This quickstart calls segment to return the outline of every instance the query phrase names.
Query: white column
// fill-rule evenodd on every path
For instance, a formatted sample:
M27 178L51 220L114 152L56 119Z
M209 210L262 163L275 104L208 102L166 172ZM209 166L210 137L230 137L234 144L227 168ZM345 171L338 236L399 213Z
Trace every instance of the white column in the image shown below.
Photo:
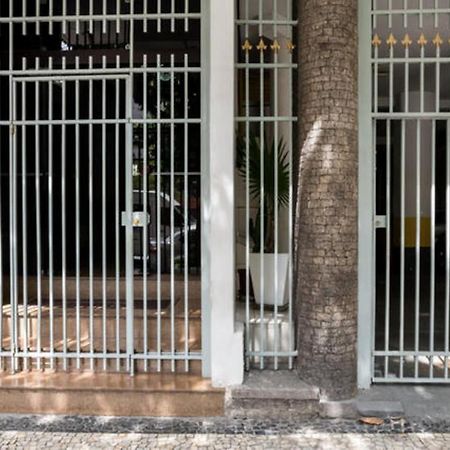
M204 366L204 375L210 376L214 386L226 386L242 383L244 366L243 327L235 324L235 236L234 217L235 213L234 196L235 155L234 108L234 43L234 1L211 0L204 3L205 10L205 25L203 29L203 64L205 77L202 82L207 83L204 90L203 117L208 122L204 124L203 155L203 193L203 265L202 269L203 285L203 311L207 312L204 322L203 333L203 342L207 349L206 354L209 360Z

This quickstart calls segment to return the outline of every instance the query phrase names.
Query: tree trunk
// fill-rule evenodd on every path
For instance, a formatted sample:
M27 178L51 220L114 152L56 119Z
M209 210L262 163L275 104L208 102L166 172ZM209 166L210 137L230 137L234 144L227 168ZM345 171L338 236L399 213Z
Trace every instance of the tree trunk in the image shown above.
M298 0L299 30L299 145L298 178L295 225L295 277L298 323L298 369L300 377L320 387L324 396L330 399L342 399L352 397L356 390L357 288L357 169L357 0Z

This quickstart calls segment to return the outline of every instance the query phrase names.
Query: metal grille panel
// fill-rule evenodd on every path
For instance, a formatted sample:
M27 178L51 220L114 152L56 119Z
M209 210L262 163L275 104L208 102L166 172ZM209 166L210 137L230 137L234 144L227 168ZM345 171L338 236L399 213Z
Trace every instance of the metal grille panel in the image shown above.
M375 334L373 338L373 381L378 382L440 383L449 381L448 372L449 365L450 277L450 114L448 84L448 66L450 54L448 29L450 18L450 1L411 1L377 0L372 4L373 136L373 150L376 154L376 199L374 248L376 252Z
M102 1L54 0L35 2L26 1L0 3L0 155L1 173L0 326L1 364L14 370L42 368L123 371L191 371L193 362L202 360L200 328L200 196L201 70L200 1L164 2L158 0Z

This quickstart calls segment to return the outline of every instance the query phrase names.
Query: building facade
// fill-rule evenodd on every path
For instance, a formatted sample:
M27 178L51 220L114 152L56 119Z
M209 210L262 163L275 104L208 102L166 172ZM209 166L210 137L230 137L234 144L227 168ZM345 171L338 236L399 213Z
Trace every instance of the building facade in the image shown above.
M446 0L275 0L199 1L128 0L112 1L53 0L33 1L0 3L0 246L0 364L5 372L67 372L199 375L222 387L243 383L245 370L294 370L302 380L320 388L323 398L344 400L375 383L448 383L450 328L450 97L448 87L450 1Z

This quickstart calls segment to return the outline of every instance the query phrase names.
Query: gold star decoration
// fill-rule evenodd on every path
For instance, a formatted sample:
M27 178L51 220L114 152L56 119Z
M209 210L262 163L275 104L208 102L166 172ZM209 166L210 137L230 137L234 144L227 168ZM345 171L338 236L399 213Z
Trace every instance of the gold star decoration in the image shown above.
M403 38L402 43L405 48L409 48L409 46L411 46L413 42L410 37L409 34L405 34L404 39Z
M424 33L421 33L421 34L418 41L416 42L422 47L424 47L428 42L426 38L425 37Z
M242 46L242 50L246 52L247 53L253 49L253 46L247 38Z
M263 52L267 49L267 45L265 43L263 38L261 37L259 42L256 48L261 52Z
M440 32L438 32L432 42L433 42L434 45L439 48L443 43L443 41L439 33Z
M391 32L386 42L388 45L388 46L392 48L393 46L397 44L397 41L392 33Z
M281 48L281 47L277 39L276 38L273 42L273 44L271 46L272 52L273 50L276 54Z
M372 45L375 47L379 47L382 43L382 42L378 34L375 34L372 40Z

